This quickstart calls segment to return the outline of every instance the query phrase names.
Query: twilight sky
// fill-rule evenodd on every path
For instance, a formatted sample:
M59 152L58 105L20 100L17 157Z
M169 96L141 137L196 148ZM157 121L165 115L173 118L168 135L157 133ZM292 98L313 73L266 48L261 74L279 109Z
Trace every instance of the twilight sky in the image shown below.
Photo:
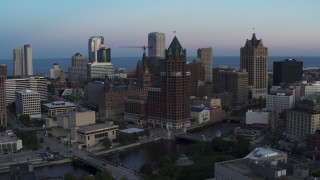
M85 0L0 0L0 59L11 59L13 48L19 48L25 44L31 44L33 48L33 58L60 58L70 57L77 52L87 56L87 41L91 35L104 35L106 47L110 47L113 57L142 56L142 50L121 48L118 46L138 46L147 45L147 34L154 31L165 32L167 48L174 35L174 30L183 47L187 49L187 55L192 56L196 54L196 49L202 47L213 47L213 53L217 56L240 56L239 48L245 44L246 39L251 39L254 27L258 39L262 39L264 44L268 47L270 56L282 55L295 56L320 56L320 0L314 0L303 1L299 0L269 0L265 1L257 0L166 0L97 0L93 1Z

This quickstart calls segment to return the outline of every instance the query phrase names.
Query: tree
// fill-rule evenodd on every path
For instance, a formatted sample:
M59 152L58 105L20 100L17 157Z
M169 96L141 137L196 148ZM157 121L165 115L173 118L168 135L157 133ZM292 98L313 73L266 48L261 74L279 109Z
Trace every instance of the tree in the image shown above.
M225 113L227 113L231 110L230 109L228 106L224 106L223 105L222 110L224 110Z
M81 180L95 180L95 177L91 175L85 175L81 177Z
M36 135L36 131L17 131L15 132L16 136L17 136L22 140L23 144L26 148L33 149L37 149L39 146L39 142Z
M95 175L95 179L98 180L114 180L114 178L113 178L111 173L107 170L103 170L101 171Z
M2 132L6 131L6 127L0 125L0 132Z
M140 168L140 173L147 175L151 175L153 171L151 167L150 168L150 164L146 163L147 164L143 164Z
M240 137L239 135L238 140L235 145L235 152L237 157L241 158L249 154L250 152L249 148L250 146L250 142L245 138L241 136Z
M64 179L67 180L79 180L79 178L74 174L70 172L64 174Z
M227 141L221 138L214 138L211 142L212 147L214 151L221 152L229 152L227 151L231 150L232 146L234 145L233 142Z
M106 137L107 138L103 139L103 146L107 148L107 149L111 149L110 148L112 144L111 140L110 139Z

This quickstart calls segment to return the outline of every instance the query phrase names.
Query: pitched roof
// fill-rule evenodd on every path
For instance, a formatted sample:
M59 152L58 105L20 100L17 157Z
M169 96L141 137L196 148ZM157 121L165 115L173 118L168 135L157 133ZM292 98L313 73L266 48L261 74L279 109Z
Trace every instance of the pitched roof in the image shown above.
M259 45L261 41L261 39L259 40L257 39L255 33L253 33L252 38L251 40L247 40L247 42L249 46L257 48Z
M180 43L176 36L175 36L166 52L166 55L172 55L177 56L181 54L185 55L185 48L184 50Z

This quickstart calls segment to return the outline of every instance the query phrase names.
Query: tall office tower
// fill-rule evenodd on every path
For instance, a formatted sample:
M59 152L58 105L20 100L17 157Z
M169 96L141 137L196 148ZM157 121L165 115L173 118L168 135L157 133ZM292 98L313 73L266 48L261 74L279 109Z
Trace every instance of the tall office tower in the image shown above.
M27 44L28 45L24 45L23 50L24 48L23 53L23 63L24 61L23 65L25 66L21 67L24 69L24 74L22 75L33 75L33 71L32 58L32 49L31 45Z
M247 39L244 47L241 47L240 52L240 69L245 69L248 73L249 76L248 81L249 87L252 93L252 98L255 99L259 99L260 97L264 99L266 98L268 87L268 48L264 46L262 40L257 40L255 33L254 32L251 40Z
M191 75L191 85L190 83L191 95L194 96L201 97L200 94L200 88L204 86L205 84L204 80L205 78L205 70L204 63L200 61L200 60L198 57L197 59L193 61L193 62L186 65L188 71L190 71Z
M0 126L2 126L6 127L7 125L7 117L6 112L5 95L5 82L7 75L7 69L6 65L0 65Z
M72 67L70 67L68 71L69 73L69 79L74 79L84 81L87 79L87 71L88 57L84 56L83 57L80 53L76 53L73 57L72 55Z
M232 107L229 107L231 110L234 106L235 109L240 109L245 107L248 103L248 73L244 70L236 71L232 69L213 68L213 81L214 87L213 89L215 93L220 93L227 92L232 93L232 97L233 101Z
M20 54L20 49L14 49L13 52L13 76L18 76L22 75L21 59Z
M108 48L102 47L104 48L100 48L97 52L97 62L111 62L111 50L112 49Z
M62 77L64 73L62 69L60 69L58 64L56 62L55 64L54 62L53 67L54 68L50 69L50 78L55 79L60 78Z
M280 83L290 84L291 83L298 82L302 80L303 70L303 63L302 61L298 61L294 59L287 59L283 61L277 61L273 62L273 85L280 85Z
M161 60L160 64L161 68L161 87L150 87L148 93L148 119L149 123L156 124L163 128L170 129L182 129L190 126L190 72L187 72L186 67L186 50L182 48L181 44L175 36L169 47L165 52L165 59Z
M204 65L205 69L205 82L211 84L212 82L212 52L212 48L199 48L197 52L197 56Z
M151 57L164 58L165 54L165 34L160 32L151 32L153 33L149 33L148 38L148 47L149 45L148 53L148 57Z
M90 63L97 62L97 52L99 49L104 47L104 37L102 36L94 36L90 37L90 38L88 42L88 48L89 54L88 52L89 61Z

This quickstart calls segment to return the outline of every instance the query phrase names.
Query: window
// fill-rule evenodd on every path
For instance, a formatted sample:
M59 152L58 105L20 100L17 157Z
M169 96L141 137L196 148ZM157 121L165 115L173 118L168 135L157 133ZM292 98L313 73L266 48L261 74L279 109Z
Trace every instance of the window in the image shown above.
M90 136L88 136L88 140L90 140Z

